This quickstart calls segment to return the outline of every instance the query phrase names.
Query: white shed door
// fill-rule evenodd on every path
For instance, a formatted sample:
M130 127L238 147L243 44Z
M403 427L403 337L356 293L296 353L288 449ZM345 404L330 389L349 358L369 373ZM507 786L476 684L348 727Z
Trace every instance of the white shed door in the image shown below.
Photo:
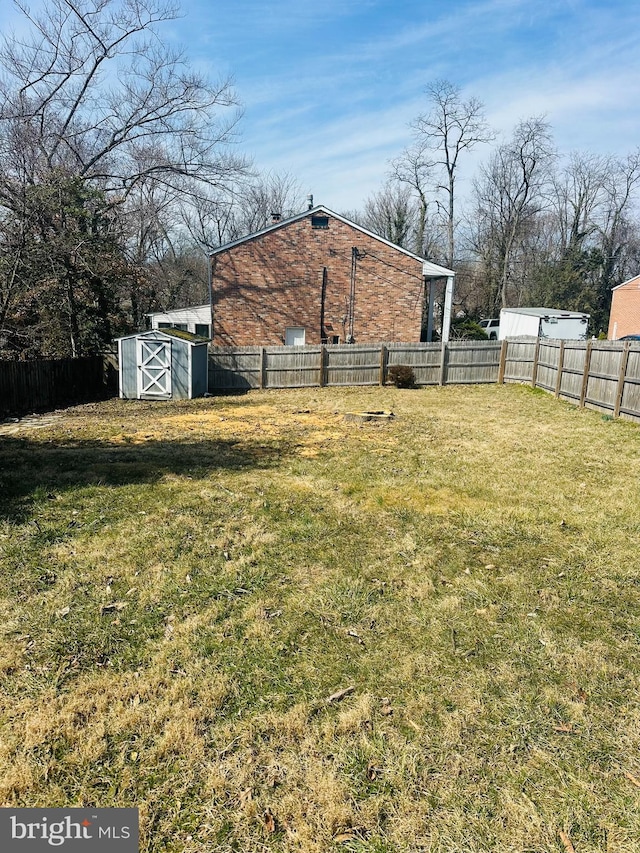
M139 338L137 342L138 388L138 397L145 398L167 399L171 397L172 390L171 375L171 341L146 340Z
M285 333L285 345L290 346L305 346L305 327L287 327Z

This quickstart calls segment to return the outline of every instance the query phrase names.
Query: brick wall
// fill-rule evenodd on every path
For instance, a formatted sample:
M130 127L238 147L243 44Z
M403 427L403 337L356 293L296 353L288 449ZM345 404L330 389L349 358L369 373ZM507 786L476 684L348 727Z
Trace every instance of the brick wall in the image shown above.
M328 228L313 228L311 213L306 217L293 221L218 253L213 259L214 346L272 345L284 343L286 327L304 327L306 344L321 343L323 271L326 267L326 282L324 302L324 330L330 341L337 335L343 344L349 331L352 248L357 247L360 257L356 263L353 338L359 343L386 341L419 341L422 315L423 287L421 262L333 217L328 217Z
M640 275L625 283L613 291L612 302L608 332L608 339L615 340L626 335L640 333Z

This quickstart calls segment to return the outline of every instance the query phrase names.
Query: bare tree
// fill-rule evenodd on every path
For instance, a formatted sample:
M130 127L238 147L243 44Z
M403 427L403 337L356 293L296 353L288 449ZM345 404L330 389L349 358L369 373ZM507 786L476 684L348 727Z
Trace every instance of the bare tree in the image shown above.
M0 241L0 336L20 346L19 336L7 326L10 317L24 318L28 303L36 326L44 336L52 306L47 304L40 265L32 260L42 254L33 229L34 204L44 198L52 234L56 223L71 218L73 201L87 209L75 212L74 226L82 229L94 214L105 222L117 215L120 224L109 232L111 257L119 250L125 267L135 261L140 273L126 277L131 286L129 295L118 294L136 326L152 296L144 265L155 264L156 275L166 261L182 254L176 234L176 197L197 199L208 186L224 193L247 170L244 161L230 152L239 113L229 80L213 83L189 69L184 56L164 45L159 36L159 26L174 19L179 12L171 0L48 0L42 14L33 14L23 0L12 0L28 26L27 35L16 38L8 34L0 43L0 228L6 222ZM79 254L60 245L60 263L57 259L53 276L65 276L67 309L48 324L69 327L57 340L70 339L72 355L99 345L109 325L99 315L79 312L74 287L102 294L104 283L86 273ZM190 277L168 276L167 287L189 289ZM87 229L96 253L105 230ZM113 286L117 265L114 259L102 272ZM38 341L30 342L30 353L37 353ZM92 323L101 335L91 332ZM74 329L80 321L87 327Z
M480 224L477 245L491 283L493 308L508 307L510 290L517 281L517 250L528 235L539 214L548 204L548 192L554 153L549 125L540 117L523 120L516 126L511 140L496 149L488 164L480 170L480 178L475 182L476 218Z
M269 172L257 176L252 180L239 185L235 194L236 228L240 237L253 233L269 225L275 220L283 219L300 212L304 208L303 193L297 180L291 174Z
M103 189L125 195L142 179L151 175L170 183L185 177L212 184L223 182L241 164L229 155L223 144L230 141L238 114L229 110L236 102L228 79L214 84L189 70L181 53L174 52L158 39L156 25L176 18L178 8L166 0L49 0L43 14L34 16L21 0L12 1L32 27L26 38L5 37L0 48L0 151L4 159L1 190L6 204L11 204L16 184L38 181L52 169L61 169L78 177L99 182Z
M463 99L460 88L447 80L439 80L429 85L426 90L431 106L430 111L418 117L412 124L415 143L394 166L396 175L416 188L426 211L425 183L434 175L440 174L442 178L436 177L435 189L445 194L444 204L438 200L438 205L444 217L447 237L447 249L445 263L451 267L455 259L456 181L461 156L479 144L491 141L495 137L485 119L483 104L476 98Z
M582 248L592 237L597 228L598 213L605 199L605 185L612 166L612 158L575 152L570 155L567 165L553 181L552 204L555 212L558 229L558 243L561 251L568 251L574 248Z
M394 243L405 248L413 249L415 240L416 212L410 189L396 183L387 183L383 188L366 199L363 211L359 218L360 224L377 234Z
M611 288L636 272L637 240L637 225L634 221L634 203L640 183L640 153L636 151L623 158L573 153L566 165L554 179L551 206L543 219L548 241L545 246L537 248L535 260L537 269L532 297L546 299L563 308L585 310L591 314L593 330L606 329L610 304Z
M604 288L609 288L615 284L615 269L621 258L629 228L629 213L636 194L640 186L640 147L622 159L616 159L605 180L604 191L606 196L604 217L599 229L601 237L603 260L603 280Z
M420 140L408 148L397 158L391 162L392 169L391 173L394 180L411 188L417 198L418 205L414 251L428 259L432 256L426 240L432 175L435 164L432 153L424 140Z

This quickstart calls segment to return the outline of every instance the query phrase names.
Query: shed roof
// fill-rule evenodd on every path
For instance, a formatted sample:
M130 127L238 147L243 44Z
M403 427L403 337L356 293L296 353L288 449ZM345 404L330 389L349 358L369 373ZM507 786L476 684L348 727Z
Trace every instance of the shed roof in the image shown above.
M429 278L447 278L455 275L454 271L433 263L405 249L322 205L318 205L286 219L281 220L253 233L237 239L217 248L209 253L211 257L271 232L282 228L292 223L317 214L322 213L332 217L358 230L364 234L383 243L388 246L421 263L423 275Z
M580 318L589 317L589 314L585 312L566 311L561 309L556 309L541 307L533 307L519 308L508 308L501 311L521 314L529 316L542 317L573 318Z
M175 338L193 346L208 343L210 339L190 332L172 328L167 328L160 330L149 330L142 332L134 333L115 339L118 340L125 340L133 338L140 338L156 340L165 338Z

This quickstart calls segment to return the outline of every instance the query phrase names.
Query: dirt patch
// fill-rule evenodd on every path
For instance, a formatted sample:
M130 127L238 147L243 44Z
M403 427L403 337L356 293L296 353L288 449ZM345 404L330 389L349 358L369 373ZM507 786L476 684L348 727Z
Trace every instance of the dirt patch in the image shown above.
M57 412L40 415L33 414L22 418L17 418L5 420L0 422L0 435L16 435L22 432L54 426L60 423L63 418L63 414Z

